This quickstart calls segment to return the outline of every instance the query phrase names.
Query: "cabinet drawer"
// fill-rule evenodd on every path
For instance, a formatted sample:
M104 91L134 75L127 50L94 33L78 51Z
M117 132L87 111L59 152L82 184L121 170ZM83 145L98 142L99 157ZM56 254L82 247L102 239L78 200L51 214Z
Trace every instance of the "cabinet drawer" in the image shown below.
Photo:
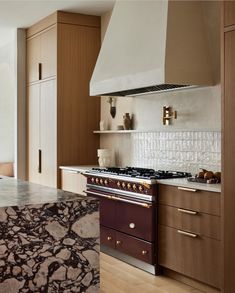
M116 232L116 249L131 256L148 263L153 265L154 261L153 244L150 243L136 238L119 232Z
M200 281L220 289L220 281L221 277L220 266L220 257L221 245L220 241L204 237L192 237L179 233L179 230L165 226L159 225L158 230L159 235L158 260L159 264L165 267L173 270Z
M158 210L158 224L165 225L174 228L189 231L193 233L199 234L201 236L205 236L220 240L220 217L206 214L189 210L177 208L169 206L163 205L159 205Z
M149 241L154 241L154 218L155 208L151 207L147 208L126 203L118 202L117 205L116 229L120 231L142 239Z
M115 248L116 243L115 230L113 230L109 228L102 226L100 226L100 240L101 244L108 246L108 247Z
M158 190L158 200L160 204L170 205L175 207L188 209L219 216L220 214L220 202L221 198L220 193L204 191L193 189L186 189L179 187L163 185L159 185Z

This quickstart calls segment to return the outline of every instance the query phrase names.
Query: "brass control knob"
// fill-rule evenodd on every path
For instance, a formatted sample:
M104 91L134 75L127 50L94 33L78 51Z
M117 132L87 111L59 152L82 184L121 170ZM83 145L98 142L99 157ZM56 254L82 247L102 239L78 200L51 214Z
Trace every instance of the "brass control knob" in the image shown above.
M117 185L119 188L121 185L121 184L118 180Z
M143 190L143 188L140 184L139 189L139 191L142 192Z
M121 243L121 241L117 240L116 243L118 245L122 244Z
M129 189L131 189L131 184L129 182L127 185L128 190Z
M100 179L100 184L103 184L103 179Z
M110 237L109 235L107 238L108 241L111 241L112 239L111 235Z
M134 189L132 190L136 190L137 188L136 184L133 184L132 188Z
M144 250L142 251L142 255L147 255L148 253L148 251Z
M93 177L92 176L91 180L94 184L95 181L95 178Z
M97 178L96 177L95 181L98 185L99 182L99 179Z
M108 181L107 178L104 182L105 185L108 185Z
M122 187L125 188L126 187L126 183L124 182L122 182Z
M135 228L135 223L130 223L129 226L132 230L133 229Z

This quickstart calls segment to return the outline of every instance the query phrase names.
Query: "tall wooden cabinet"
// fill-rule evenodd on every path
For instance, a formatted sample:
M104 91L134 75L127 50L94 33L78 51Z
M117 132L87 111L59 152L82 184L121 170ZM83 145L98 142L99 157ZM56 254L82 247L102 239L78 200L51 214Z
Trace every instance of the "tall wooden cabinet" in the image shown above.
M57 12L31 27L27 31L27 111L28 115L27 122L28 160L28 181L54 187L60 187L59 165L91 165L97 163L97 156L96 152L99 147L99 138L93 134L93 129L97 129L100 118L100 98L89 97L89 82L93 71L100 47L100 17L61 12Z
M222 102L223 108L222 115L223 119L223 123L222 127L223 131L222 158L223 184L223 234L224 238L223 263L224 270L223 277L223 292L230 293L235 292L235 280L234 276L235 266L235 218L235 192L234 185L235 163L235 121L234 117L235 105L235 1L224 1L222 36L222 80L223 98Z

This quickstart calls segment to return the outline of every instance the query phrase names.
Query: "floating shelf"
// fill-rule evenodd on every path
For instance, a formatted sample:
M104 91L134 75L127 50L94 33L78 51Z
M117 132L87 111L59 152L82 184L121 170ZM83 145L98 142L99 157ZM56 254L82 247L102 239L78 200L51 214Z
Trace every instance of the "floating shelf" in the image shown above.
M128 133L141 132L145 132L145 131L129 130L112 130L100 131L96 130L98 131L93 131L93 133L98 134L121 134L121 133L123 134Z

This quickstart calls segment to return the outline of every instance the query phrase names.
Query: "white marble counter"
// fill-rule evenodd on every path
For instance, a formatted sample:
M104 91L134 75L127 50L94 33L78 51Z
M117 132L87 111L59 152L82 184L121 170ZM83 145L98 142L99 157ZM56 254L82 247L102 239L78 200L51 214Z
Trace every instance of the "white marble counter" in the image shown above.
M178 178L176 179L167 179L157 180L158 183L167 185L183 187L195 189L208 191L215 192L221 192L221 184L210 184L204 183L188 182L186 178Z
M85 171L87 171L93 168L98 167L99 167L98 165L94 166L95 165L91 166L93 165L82 165L80 166L60 166L60 169L69 171L81 173Z

